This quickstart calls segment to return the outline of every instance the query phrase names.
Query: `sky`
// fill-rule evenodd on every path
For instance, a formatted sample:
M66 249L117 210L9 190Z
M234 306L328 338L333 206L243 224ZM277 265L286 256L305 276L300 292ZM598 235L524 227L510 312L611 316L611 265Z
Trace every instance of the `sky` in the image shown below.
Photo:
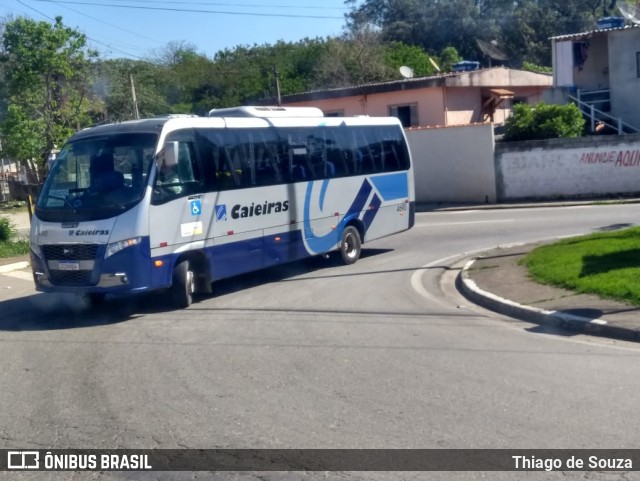
M216 52L241 45L245 46L274 44L278 41L295 42L306 37L311 38L341 35L345 24L344 15L348 10L343 0L102 0L0 0L0 18L23 16L39 21L52 21L57 16L62 16L64 24L80 31L88 37L90 47L99 51L104 58L148 59L156 56L172 42L182 42L194 46L197 52L212 58Z

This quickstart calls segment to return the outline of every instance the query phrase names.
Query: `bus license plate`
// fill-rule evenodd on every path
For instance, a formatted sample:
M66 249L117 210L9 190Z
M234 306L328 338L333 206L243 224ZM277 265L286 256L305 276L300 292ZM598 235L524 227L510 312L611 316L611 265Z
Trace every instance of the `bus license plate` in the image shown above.
M79 271L79 262L59 262L59 270L68 271Z

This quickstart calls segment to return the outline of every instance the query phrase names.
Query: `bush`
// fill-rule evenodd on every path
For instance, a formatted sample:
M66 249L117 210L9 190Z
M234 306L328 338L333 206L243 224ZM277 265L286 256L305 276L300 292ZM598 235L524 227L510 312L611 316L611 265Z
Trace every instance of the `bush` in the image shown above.
M0 242L9 242L13 238L15 233L14 226L8 218L2 217L0 220Z
M577 106L573 104L559 105L549 105L542 102L535 106L524 104L516 104L513 109L513 113L507 120L505 126L505 140L514 141L547 139L552 138L564 138L579 137L584 133L585 120Z
M544 73L549 74L553 72L553 71L552 67L543 66L528 62L524 61L522 65L521 69L525 71L528 71L536 73Z

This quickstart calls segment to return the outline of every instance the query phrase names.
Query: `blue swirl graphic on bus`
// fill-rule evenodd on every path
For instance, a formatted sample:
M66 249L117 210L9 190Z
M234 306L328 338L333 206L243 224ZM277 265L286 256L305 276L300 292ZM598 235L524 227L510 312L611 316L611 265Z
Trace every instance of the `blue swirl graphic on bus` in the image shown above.
M306 189L304 209L304 240L308 250L313 254L327 252L337 245L344 227L354 219L358 219L362 224L366 233L378 213L383 201L395 201L408 198L409 194L408 176L405 172L369 178L365 178L351 205L346 213L332 231L322 236L316 236L311 226L311 217L312 197L314 182L309 182ZM321 213L324 209L324 205L330 180L322 180L319 198L319 209Z
M354 200L347 212L332 231L322 236L316 236L313 232L311 224L311 207L313 187L314 182L308 182L305 198L304 213L304 235L305 243L309 251L316 254L326 252L330 250L338 244L342 231L347 223L354 219L358 219L373 189L371 183L365 178ZM366 231L370 225L379 209L381 202L376 193L374 195L369 208L362 219ZM324 181L321 189L319 206L321 212L324 205L328 181Z

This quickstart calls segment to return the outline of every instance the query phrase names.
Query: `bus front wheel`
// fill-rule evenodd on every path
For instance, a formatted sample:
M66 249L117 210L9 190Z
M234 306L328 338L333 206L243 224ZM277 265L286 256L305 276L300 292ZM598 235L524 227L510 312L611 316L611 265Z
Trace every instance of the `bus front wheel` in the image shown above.
M340 251L343 262L348 265L354 263L359 259L361 251L361 240L359 232L354 226L347 226L343 231L340 244Z
M190 268L188 259L179 263L174 267L173 276L173 280L171 290L171 295L174 305L179 308L185 308L190 306L193 301L193 296L195 289L195 284L194 273Z

